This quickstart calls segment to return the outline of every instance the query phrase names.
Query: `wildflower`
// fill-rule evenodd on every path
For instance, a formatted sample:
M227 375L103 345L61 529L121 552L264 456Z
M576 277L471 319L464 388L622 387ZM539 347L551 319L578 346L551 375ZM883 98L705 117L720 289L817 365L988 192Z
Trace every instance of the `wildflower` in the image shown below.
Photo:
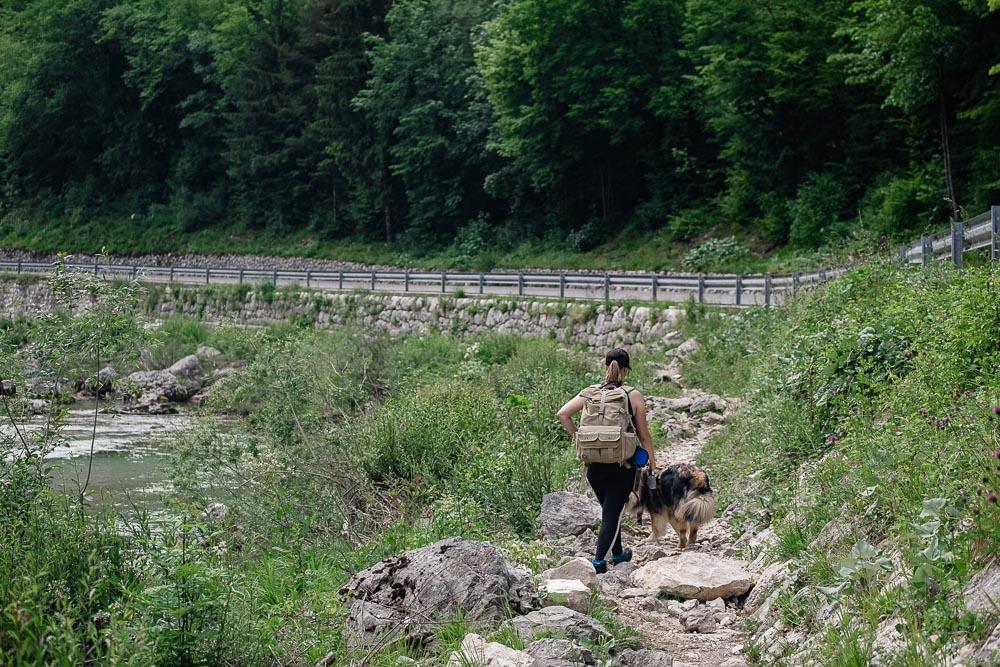
M997 502L997 494L992 491L988 494L987 498L988 502L996 504Z
M995 457L998 459L1000 459L1000 449L998 449L995 453Z
M971 396L973 393L974 392L970 389L966 389L964 393L965 396Z
M851 412L855 414L857 414L859 410L858 406L857 405L853 405L851 408Z
M838 436L832 434L827 437L827 441L830 443L834 443L838 440Z
M993 413L996 415L1000 415L1000 405L995 405L993 408Z
M925 407L922 407L918 409L918 413L921 414L926 414L927 411Z

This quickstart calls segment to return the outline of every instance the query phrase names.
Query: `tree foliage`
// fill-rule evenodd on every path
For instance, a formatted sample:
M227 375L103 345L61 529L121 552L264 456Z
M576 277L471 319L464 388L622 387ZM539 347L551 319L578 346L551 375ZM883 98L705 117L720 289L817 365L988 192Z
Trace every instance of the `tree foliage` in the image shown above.
M38 0L6 3L0 13L0 208L82 221L96 213L132 217L138 226L164 215L182 231L240 225L247 229L398 242L410 250L455 245L499 250L533 236L585 250L630 229L663 229L673 238L692 238L714 225L727 234L741 229L769 244L821 245L863 223L891 235L983 209L1000 195L1000 111L998 15L988 0L779 0L764 5L743 0L506 0L495 4L469 0Z

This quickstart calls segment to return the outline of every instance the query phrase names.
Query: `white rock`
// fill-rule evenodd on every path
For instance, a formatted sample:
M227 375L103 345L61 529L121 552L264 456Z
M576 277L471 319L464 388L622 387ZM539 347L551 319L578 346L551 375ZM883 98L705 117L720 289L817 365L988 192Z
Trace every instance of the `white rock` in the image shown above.
M478 634L470 633L464 638L459 650L452 653L447 663L448 667L467 667L472 664L481 667L535 667L536 661L533 657L523 651L519 651L495 642L488 642Z
M589 559L576 557L571 559L567 562L555 568L543 572L538 575L540 579L544 581L556 579L571 579L581 581L590 588L595 588L597 584L597 576L593 565Z
M581 613L587 613L590 606L591 589L581 581L569 579L550 579L542 583L539 589L542 607L548 607L560 605Z
M679 554L648 563L635 571L632 576L633 585L637 587L657 589L669 595L702 600L708 600L721 597L728 598L744 594L751 588L753 581L744 561L725 559L698 552L686 551Z

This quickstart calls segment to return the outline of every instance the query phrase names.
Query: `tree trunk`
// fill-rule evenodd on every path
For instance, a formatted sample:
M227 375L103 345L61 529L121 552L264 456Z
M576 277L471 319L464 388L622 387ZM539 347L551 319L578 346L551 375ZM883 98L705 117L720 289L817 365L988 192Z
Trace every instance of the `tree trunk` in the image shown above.
M957 221L959 219L958 204L955 192L951 166L948 123L947 118L947 108L943 91L939 97L939 115L944 166L948 197L952 207L953 219Z
M391 245L392 241L392 234L393 232L390 212L390 208L388 202L384 202L384 217L385 225L386 243Z

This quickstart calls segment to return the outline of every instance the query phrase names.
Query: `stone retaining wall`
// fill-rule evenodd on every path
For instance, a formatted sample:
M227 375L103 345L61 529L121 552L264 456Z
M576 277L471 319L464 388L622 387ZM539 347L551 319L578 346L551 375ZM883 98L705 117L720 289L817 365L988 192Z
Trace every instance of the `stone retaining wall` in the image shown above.
M611 305L504 298L459 298L448 296L407 296L373 293L332 294L291 288L273 288L269 286L229 285L200 287L148 285L145 303L147 312L153 316L189 315L214 323L229 321L256 326L293 321L319 325L355 325L396 334L403 333L449 332L457 334L510 333L538 337L551 337L566 344L605 348L620 344L632 347L659 347L675 336L680 310L673 307ZM11 318L20 315L35 317L59 308L52 290L44 280L23 280L0 282L0 316Z

